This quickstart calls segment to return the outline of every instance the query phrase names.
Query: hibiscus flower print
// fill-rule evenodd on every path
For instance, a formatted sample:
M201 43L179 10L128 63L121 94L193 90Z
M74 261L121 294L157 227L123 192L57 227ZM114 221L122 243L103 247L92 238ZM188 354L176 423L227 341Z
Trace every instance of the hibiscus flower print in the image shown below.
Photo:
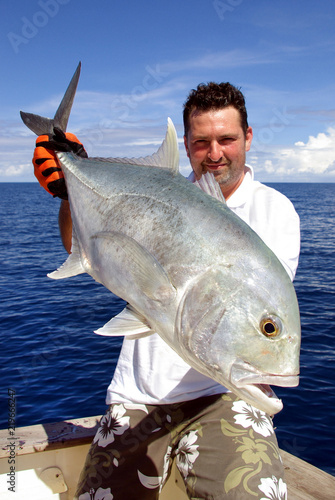
M171 459L172 446L168 446L167 451L164 457L164 462L163 473L159 491L161 492L162 489L164 485L168 475Z
M265 497L262 497L261 500L287 500L287 487L285 482L280 478L279 480L274 476L271 478L261 478L261 483L258 487L265 495Z
M193 467L193 465L199 454L197 448L199 447L194 443L198 440L197 431L191 431L183 437L180 441L178 447L176 451L176 463L179 470L185 478L187 477L189 472Z
M111 411L107 412L104 416L101 421L99 430L98 430L94 439L94 443L98 442L98 446L105 447L112 443L115 439L115 435L122 435L129 427L129 423L130 417L125 417L126 410L122 404L118 405L114 405Z
M90 491L80 495L78 500L113 500L113 496L111 492L110 488L105 489L101 488L98 488L98 490L91 489Z
M260 434L265 437L269 436L274 433L272 422L265 412L259 410L247 403L241 400L233 402L232 410L238 414L234 416L235 423L245 428L251 427L256 433Z
M269 458L267 453L268 449L267 445L263 443L259 442L257 443L253 440L244 436L242 439L242 444L238 447L236 451L242 453L242 458L247 465L251 463L255 464L261 461L265 463L271 464L271 460Z

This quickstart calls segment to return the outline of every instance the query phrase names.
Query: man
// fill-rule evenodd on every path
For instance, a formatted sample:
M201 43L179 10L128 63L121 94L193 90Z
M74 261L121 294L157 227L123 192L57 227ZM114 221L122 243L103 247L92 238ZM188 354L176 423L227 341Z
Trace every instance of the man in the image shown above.
M76 497L80 500L99 498L119 500L146 499L157 499L174 459L184 479L190 499L236 499L263 498L272 494L271 498L286 498L286 487L283 477L283 469L270 416L240 400L222 386L191 368L156 335L135 340L124 340L117 366L107 393L106 403L110 406L94 439L79 481ZM290 201L278 192L253 180L253 171L245 162L246 153L251 148L252 130L248 125L244 99L240 91L228 83L209 83L191 92L184 106L185 146L193 171L189 179L194 182L208 171L213 173L230 208L249 224L278 256L292 280L297 267L299 250L299 219ZM63 200L60 212L60 227L64 246L69 252L71 244L71 216L68 202ZM34 163L36 171L43 167L42 158L50 154L54 175L62 176L53 153L44 148L46 138L35 150ZM76 138L70 137L71 142L79 142ZM50 183L46 182L48 190L52 190Z

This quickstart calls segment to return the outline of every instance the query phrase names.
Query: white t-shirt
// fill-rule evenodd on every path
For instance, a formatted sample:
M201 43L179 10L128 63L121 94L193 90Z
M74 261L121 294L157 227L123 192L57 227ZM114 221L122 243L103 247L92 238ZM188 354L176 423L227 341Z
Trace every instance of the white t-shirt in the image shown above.
M135 340L124 339L115 373L107 391L106 404L119 403L164 404L176 403L206 396L227 392L226 388L209 378L201 374L187 364L157 334ZM245 176L240 186L227 201L227 205L257 233L281 261L292 280L297 269L300 247L300 237L299 218L291 202L281 193L254 180L252 167L246 166ZM194 181L193 172L189 177L189 181Z

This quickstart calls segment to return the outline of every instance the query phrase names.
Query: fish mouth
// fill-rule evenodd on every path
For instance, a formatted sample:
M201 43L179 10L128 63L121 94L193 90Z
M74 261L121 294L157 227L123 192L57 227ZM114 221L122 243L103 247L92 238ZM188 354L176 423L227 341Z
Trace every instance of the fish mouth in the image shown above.
M283 403L277 396L269 384L284 387L296 387L299 383L299 378L298 374L283 375L267 373L262 372L250 364L241 360L236 360L231 367L230 380L232 385L236 388L238 393L248 402L270 414L278 413L283 407Z

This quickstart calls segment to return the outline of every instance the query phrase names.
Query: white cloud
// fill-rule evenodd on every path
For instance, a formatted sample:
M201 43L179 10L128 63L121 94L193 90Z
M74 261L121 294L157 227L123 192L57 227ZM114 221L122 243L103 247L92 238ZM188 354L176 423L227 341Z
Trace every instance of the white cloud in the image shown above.
M318 180L335 178L335 127L329 127L326 132L320 133L315 136L309 136L308 140L305 144L302 140L297 142L291 147L267 146L262 152L250 153L250 163L254 165L260 176L279 176L286 181L303 179L312 181L317 178Z
M162 69L170 73L174 73L177 71L183 71L197 68L200 69L213 69L224 68L225 70L233 68L248 67L258 65L262 65L277 62L285 56L286 51L285 50L279 54L278 49L274 50L271 48L267 50L258 50L236 49L216 52L210 51L201 55L197 58L171 61L162 65Z
M10 178L14 177L15 178L19 178L30 174L32 170L32 167L30 163L29 164L11 165L5 166L2 170L2 174L6 179L6 177Z
M301 173L324 174L335 161L335 128L329 127L326 133L319 133L316 137L310 136L306 144L301 141L297 142L293 148L283 150L282 154L288 165L292 167L296 166L296 170Z

